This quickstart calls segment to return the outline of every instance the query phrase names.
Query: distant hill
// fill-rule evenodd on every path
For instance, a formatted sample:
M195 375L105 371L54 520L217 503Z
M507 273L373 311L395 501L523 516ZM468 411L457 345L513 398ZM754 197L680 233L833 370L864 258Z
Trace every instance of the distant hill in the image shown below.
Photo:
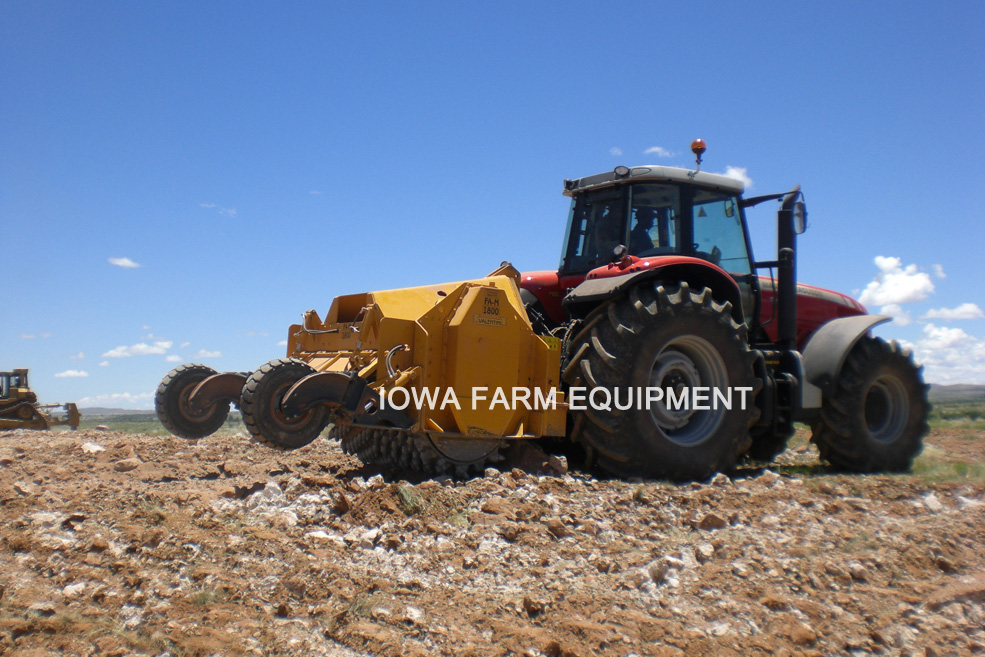
M928 396L930 403L966 403L985 402L985 385L958 384L948 385L931 384L930 390Z
M124 409L116 408L94 407L83 407L79 409L83 414L91 416L108 416L125 415L154 414L155 410L143 409Z

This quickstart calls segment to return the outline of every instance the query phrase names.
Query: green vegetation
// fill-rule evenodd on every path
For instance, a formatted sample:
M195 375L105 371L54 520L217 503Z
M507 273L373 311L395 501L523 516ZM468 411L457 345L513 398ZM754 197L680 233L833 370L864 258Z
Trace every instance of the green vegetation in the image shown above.
M412 486L402 485L397 485L396 490L398 501L402 511L409 516L422 512L425 508L425 501L415 490Z
M931 483L962 483L985 484L985 463L954 458L949 458L941 449L927 444L922 454L913 462L912 475Z
M98 426L107 426L110 430L126 433L137 433L149 435L171 435L160 422L154 411L139 411L112 413L101 413L91 414L82 409L82 417L79 429L92 429ZM222 427L217 431L217 435L229 435L248 432L241 419L240 413L235 410L231 410L228 418Z
M192 604L198 606L210 606L219 601L220 597L216 591L211 589L202 589L189 596L188 601Z
M985 402L949 402L945 401L934 403L929 415L929 422L931 427L936 429L943 428L964 428L985 431Z

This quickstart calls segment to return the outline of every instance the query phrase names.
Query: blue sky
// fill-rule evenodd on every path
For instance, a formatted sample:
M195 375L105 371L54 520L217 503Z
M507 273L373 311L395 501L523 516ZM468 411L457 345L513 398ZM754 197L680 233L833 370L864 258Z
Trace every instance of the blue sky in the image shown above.
M746 176L750 195L782 191L800 183L808 201L811 226L800 242L800 280L847 293L898 318L878 332L913 346L931 382L985 384L985 297L981 273L985 215L983 170L985 87L985 5L979 2L671 3L448 3L60 2L7 0L0 4L0 204L9 282L0 287L0 369L29 366L43 401L149 409L158 380L178 362L201 361L221 370L247 371L283 354L287 328L309 307L323 312L337 294L478 277L509 259L521 270L556 268L567 210L560 182L625 164L692 165L689 142L700 136L708 142L703 169ZM775 254L773 218L765 209L751 216L756 255L764 260Z

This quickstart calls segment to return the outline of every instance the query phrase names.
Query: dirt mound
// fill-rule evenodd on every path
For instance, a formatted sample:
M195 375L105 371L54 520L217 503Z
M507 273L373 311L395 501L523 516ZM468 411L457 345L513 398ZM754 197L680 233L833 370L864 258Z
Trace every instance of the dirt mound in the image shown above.
M960 655L985 652L985 487L980 478L936 478L924 475L854 476L827 473L805 447L783 454L779 472L751 470L691 485L601 480L580 473L542 474L537 469L492 470L470 481L394 481L370 474L326 439L291 453L260 447L244 436L219 436L197 441L97 431L62 433L15 431L0 436L0 654L19 655L366 655L825 655L829 654ZM961 443L955 452L983 463L984 441L940 433L929 438L931 448L948 455L952 439Z

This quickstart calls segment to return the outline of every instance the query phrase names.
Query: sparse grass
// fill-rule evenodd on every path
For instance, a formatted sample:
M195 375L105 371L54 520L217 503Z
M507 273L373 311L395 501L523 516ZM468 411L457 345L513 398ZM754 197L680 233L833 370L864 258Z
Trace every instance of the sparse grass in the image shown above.
M163 436L170 435L157 418L155 411L135 411L131 413L106 415L89 415L82 409L82 418L80 422L80 429L93 429L98 426L107 426L110 430L125 433L134 433ZM238 411L233 410L221 428L217 431L215 435L232 435L238 433L246 433L246 428Z
M220 600L218 592L212 589L202 589L190 595L188 598L189 603L198 606L209 606L214 604Z
M464 529L468 529L472 524L468 516L468 513L464 509L448 517L448 523L456 527Z
M979 461L971 461L960 458L949 457L942 449L932 445L925 445L923 452L915 460L911 471L912 475L930 483L962 483L985 484L985 462Z
M956 426L979 430L985 430L985 404L978 402L938 402L933 405L928 417L930 424L933 428L948 428Z
M841 545L841 550L847 554L854 555L872 550L878 550L884 546L876 537L864 530L859 530L855 536Z
M396 492L398 501L402 511L407 515L414 515L422 512L426 506L425 501L419 493L412 486L404 485L396 485Z
M357 596L347 610L348 614L363 617L369 616L378 605L379 602L383 597L382 593L378 592L368 594L364 594Z

